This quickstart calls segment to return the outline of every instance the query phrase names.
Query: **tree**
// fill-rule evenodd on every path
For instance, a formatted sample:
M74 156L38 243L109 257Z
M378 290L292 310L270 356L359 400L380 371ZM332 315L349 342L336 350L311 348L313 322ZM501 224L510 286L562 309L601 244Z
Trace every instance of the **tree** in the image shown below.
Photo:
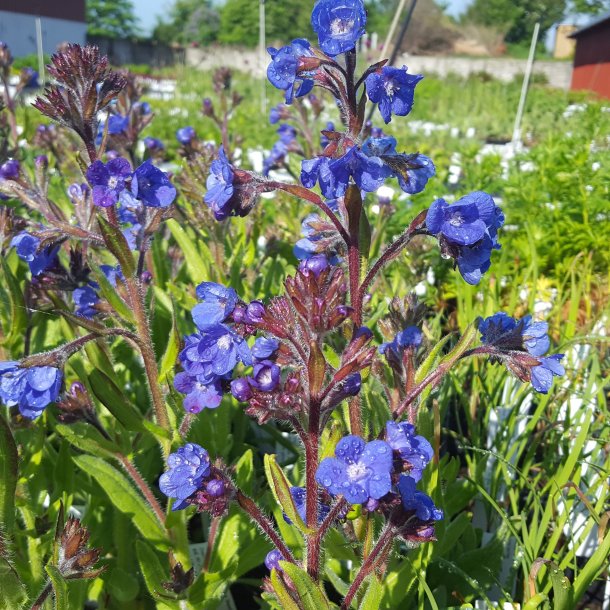
M210 0L177 0L169 10L167 21L158 21L153 33L154 39L167 44L176 42L184 45L194 43L201 45L206 45L216 41L220 25L220 17L218 11Z
M579 13L597 15L610 10L610 0L572 0L571 5L574 12Z
M533 33L535 23L540 22L540 36L541 40L551 26L562 18L566 12L567 4L566 0L475 0L469 7L462 20L463 22L496 27L506 33L505 40L509 42L517 43L529 41Z
M89 35L96 36L101 36L111 38L127 38L132 37L138 34L138 20L134 13L134 8L131 0L86 0L86 7L87 31Z

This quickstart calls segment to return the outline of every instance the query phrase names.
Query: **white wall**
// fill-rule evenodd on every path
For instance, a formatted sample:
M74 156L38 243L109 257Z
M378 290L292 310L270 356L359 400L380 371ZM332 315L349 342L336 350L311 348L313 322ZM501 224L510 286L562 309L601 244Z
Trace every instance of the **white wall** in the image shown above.
M35 16L30 15L0 11L0 41L7 43L14 57L19 57L25 55L37 53ZM43 48L45 54L55 53L57 45L63 42L70 42L84 44L86 36L86 23L46 17L41 17Z

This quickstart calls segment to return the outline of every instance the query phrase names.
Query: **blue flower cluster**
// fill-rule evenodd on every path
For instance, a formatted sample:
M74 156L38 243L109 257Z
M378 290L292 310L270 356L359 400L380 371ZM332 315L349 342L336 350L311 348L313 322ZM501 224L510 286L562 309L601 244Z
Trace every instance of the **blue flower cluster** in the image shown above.
M466 282L475 285L479 283L483 274L490 268L492 250L501 248L497 238L498 229L504 224L504 215L488 193L477 191L464 196L451 206L443 199L436 200L429 208L426 218L426 227L431 234L438 236L442 252L455 259L459 270Z
M185 508L188 504L186 500L202 487L204 481L210 474L210 460L207 451L195 443L188 443L167 457L167 462L169 469L160 476L159 483L159 488L167 497L175 499L172 507L174 511Z
M75 312L78 316L90 319L100 311L96 306L100 302L100 297L97 292L100 288L98 283L94 281L90 281L84 286L74 290L72 296L75 307ZM125 279L119 266L101 265L100 269L113 287L117 287L117 281Z
M416 348L421 345L423 338L422 331L416 326L408 326L397 334L391 342L382 343L379 347L379 353L388 355L392 353L400 359L405 349L410 348Z
M263 164L263 175L268 176L271 169L281 164L288 153L298 149L298 145L296 142L296 129L288 124L282 124L277 130L279 138L275 143L272 148L269 156L264 159Z
M166 173L154 166L150 160L145 161L133 172L128 161L121 157L117 157L105 164L99 160L90 165L86 174L87 179L92 187L93 202L96 206L107 207L116 205L120 199L128 201L131 207L143 205L147 207L160 208L168 207L175 199L177 193ZM130 190L127 186L130 181Z
M177 374L174 380L174 386L180 392L187 395L184 401L184 409L192 413L199 413L203 408L217 408L222 400L224 382L228 382L236 365L240 362L247 366L252 365L252 354L245 338L229 325L228 320L237 321L233 315L238 303L238 297L234 290L212 282L204 282L197 287L196 292L201 302L192 311L193 319L198 329L197 333L185 337L185 345L178 357L184 371ZM248 309L258 313L258 303L245 309L245 316L248 317Z
M539 364L530 367L529 373L532 385L537 392L546 394L551 388L554 376L561 376L565 375L565 369L561 364L564 355L560 353L544 357L550 347L550 340L548 336L548 324L542 321L533 323L531 315L526 316L520 320L515 319L503 312L499 312L485 319L480 319L478 323L482 343L493 346L508 354L512 352L526 352L538 360ZM510 356L508 363L510 369Z
M234 397L239 401L246 402L251 398L253 389L263 392L271 392L276 389L279 384L281 376L281 369L274 361L280 345L278 339L263 337L258 337L255 341L251 349L253 368L252 375L242 378L236 379L231 382L231 391Z
M415 489L416 484L421 478L423 470L432 458L434 452L426 439L415 434L414 426L404 423L388 422L386 428L386 441L376 440L367 443L358 436L350 435L340 440L335 449L335 457L322 459L316 474L316 481L333 496L342 495L350 504L364 504L368 510L375 510L384 502L389 502L398 495L406 512L413 511L420 521L435 521L443 518L443 512L436 508L432 500L424 493Z
M18 362L11 361L0 363L0 400L7 406L18 406L20 413L25 417L31 419L37 418L49 404L57 400L61 388L63 377L63 372L53 366L38 366L27 368L20 368Z
M11 239L11 246L15 247L17 255L23 260L27 262L31 272L32 276L39 276L57 263L57 255L59 251L59 247L55 246L40 247L40 239L26 232L22 232Z

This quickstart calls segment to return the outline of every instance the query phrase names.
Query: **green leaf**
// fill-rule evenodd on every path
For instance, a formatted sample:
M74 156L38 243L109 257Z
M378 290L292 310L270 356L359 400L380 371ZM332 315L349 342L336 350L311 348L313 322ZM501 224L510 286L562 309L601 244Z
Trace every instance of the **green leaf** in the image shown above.
M145 542L141 540L136 540L136 552L141 572L147 588L150 594L155 600L159 600L159 593L164 592L163 583L169 581L169 577L163 568L156 552ZM164 599L163 603L166 607L179 608L179 603Z
M106 439L94 428L88 424L78 422L74 424L69 425L57 423L55 430L72 445L81 451L100 457L106 457L113 458L115 454L119 451L119 447Z
M99 370L93 370L89 375L88 379L92 392L97 398L127 430L136 431L141 431L145 429L143 423L143 417L139 410L133 405L130 402L113 380Z
M7 534L11 533L14 523L15 501L15 494L18 475L18 453L16 444L8 422L2 413L0 413L0 523Z
M427 355L425 359L418 368L415 374L415 383L420 383L428 374L434 365L438 358L440 353L445 345L451 337L450 333L437 342Z
M0 556L0 610L17 610L23 606L27 599L27 592L24 584L22 583L13 567L6 558Z
M209 266L201 256L194 242L184 229L175 219L170 219L166 221L166 225L178 243L184 255L186 265L194 282L199 282L210 277Z
M73 457L76 463L85 473L90 475L104 490L110 500L118 510L130 516L135 526L145 538L162 548L166 548L168 542L164 527L159 521L149 505L123 474L100 458L87 455Z
M180 349L181 337L177 327L177 322L174 308L172 307L172 326L165 351L160 363L159 376L159 381L161 382L165 380L170 372L174 369Z
M45 569L50 578L52 585L54 597L54 606L55 610L69 610L68 591L67 583L59 571L58 568L52 565L47 565Z
M137 578L119 567L115 567L112 571L107 581L107 584L112 596L120 602L130 602L135 599L139 592L139 584Z
M253 452L252 449L248 449L243 454L235 466L236 479L238 487L241 491L248 495L252 493L254 474Z
M365 594L359 606L359 610L378 610L381 606L383 595L383 585L373 573Z
M277 463L275 454L265 454L264 459L264 466L267 479L273 494L277 502L282 508L287 517L304 533L309 533L310 531L299 514L295 505L294 500L290 492L290 485L283 472Z
M134 258L126 239L120 229L112 225L99 213L97 218L102 236L107 247L117 260L125 277L130 278L134 276L136 269Z
M299 600L301 603L303 610L329 610L331 606L325 594L319 585L308 575L306 571L291 562L285 561L280 561L280 565L286 574L292 581L296 589Z
M477 336L478 330L475 323L471 323L466 329L453 349L441 359L440 364L450 368L469 348Z
M9 314L10 318L8 328L10 329L1 343L4 344L12 345L15 340L23 336L23 332L26 327L28 322L27 313L22 290L18 281L11 271L4 257L1 257L0 264L4 280L4 287L8 289L10 304Z
M293 599L281 580L277 570L273 569L271 572L271 582L275 593L281 605L284 610L301 610L300 608Z
M135 324L135 319L133 311L123 300L119 295L116 287L113 287L106 276L97 265L91 265L94 279L99 284L102 297L107 301L121 318L131 324Z

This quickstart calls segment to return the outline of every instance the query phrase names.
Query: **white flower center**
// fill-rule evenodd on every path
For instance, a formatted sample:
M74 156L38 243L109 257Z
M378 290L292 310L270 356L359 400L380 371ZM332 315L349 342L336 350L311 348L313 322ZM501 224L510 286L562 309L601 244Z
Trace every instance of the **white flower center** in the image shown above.
M367 469L365 465L360 462L355 463L351 464L346 469L348 477L352 482L359 481L367 475Z
M332 35L336 36L345 34L349 32L353 29L354 24L354 20L348 20L339 18L335 18L330 24L330 28Z
M460 226L462 225L464 221L463 216L459 213L453 213L449 222L452 226Z
M391 80L387 80L384 84L384 88L388 97L392 98L393 97L395 92L399 90L400 88L401 87L397 86L395 82Z
M218 338L217 345L218 349L222 350L226 350L230 347L231 343L231 338L227 335L223 335L219 340Z
M111 176L108 181L108 187L113 188L114 188L117 186L118 182L118 178L114 176Z

